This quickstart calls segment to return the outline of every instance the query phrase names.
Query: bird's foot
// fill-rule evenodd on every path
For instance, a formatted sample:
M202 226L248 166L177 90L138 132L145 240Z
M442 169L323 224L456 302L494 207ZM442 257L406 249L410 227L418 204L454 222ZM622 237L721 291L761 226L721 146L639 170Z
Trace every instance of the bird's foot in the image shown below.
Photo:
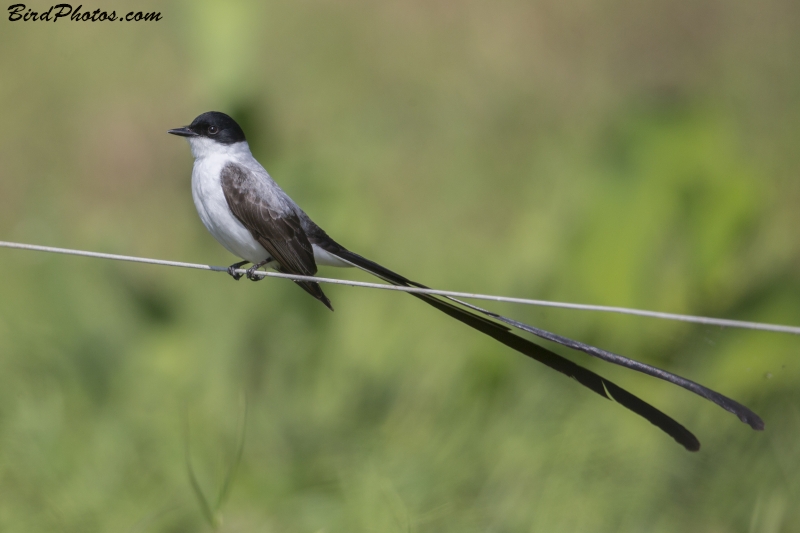
M242 261L231 265L227 268L227 272L233 279L237 281L244 275L235 271L241 267L246 264L250 261Z
M246 271L246 276L249 280L254 281L261 281L265 276L257 275L256 271L261 267L267 264L270 260L265 260L254 265Z

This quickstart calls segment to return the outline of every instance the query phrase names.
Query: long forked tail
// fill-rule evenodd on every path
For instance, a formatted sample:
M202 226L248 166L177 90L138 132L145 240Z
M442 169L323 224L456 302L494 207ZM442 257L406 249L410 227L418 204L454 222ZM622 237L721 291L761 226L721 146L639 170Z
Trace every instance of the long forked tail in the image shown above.
M512 333L508 327L480 315L457 306L450 302L431 295L411 293L412 295L446 314L551 368L574 379L597 394L607 399L615 401L647 420L669 435L689 451L698 451L701 443L692 433L679 423L664 413L613 383L559 355ZM342 250L335 253L342 259L393 284L410 286L411 281L353 252Z
M606 398L614 400L643 417L660 428L689 450L694 451L699 449L699 441L684 427L657 409L598 375L540 346L512 333L508 327L498 324L496 320L551 341L619 365L636 370L680 386L714 403L736 415L754 429L760 430L764 428L764 422L754 412L737 402L701 385L661 369L554 334L505 317L454 298L412 293L412 295L456 319L514 349L564 374L574 378L580 383ZM427 288L357 254L341 248L335 252L338 257L392 284L422 288ZM465 309L451 302L463 305Z

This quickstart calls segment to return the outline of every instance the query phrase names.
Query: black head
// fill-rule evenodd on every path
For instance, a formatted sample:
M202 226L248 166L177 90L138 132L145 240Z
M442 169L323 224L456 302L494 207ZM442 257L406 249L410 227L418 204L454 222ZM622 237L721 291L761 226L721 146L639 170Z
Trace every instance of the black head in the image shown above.
M244 133L239 125L229 116L223 113L214 111L210 111L200 115L188 126L169 130L168 133L186 137L205 137L225 145L246 141Z

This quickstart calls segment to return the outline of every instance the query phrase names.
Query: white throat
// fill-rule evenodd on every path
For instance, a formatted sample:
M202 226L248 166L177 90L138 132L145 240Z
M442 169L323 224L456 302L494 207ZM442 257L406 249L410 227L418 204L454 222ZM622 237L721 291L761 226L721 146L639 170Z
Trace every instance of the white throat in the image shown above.
M195 159L201 159L206 157L223 156L234 158L249 155L252 157L247 141L243 141L232 144L222 144L206 137L187 137L193 155Z

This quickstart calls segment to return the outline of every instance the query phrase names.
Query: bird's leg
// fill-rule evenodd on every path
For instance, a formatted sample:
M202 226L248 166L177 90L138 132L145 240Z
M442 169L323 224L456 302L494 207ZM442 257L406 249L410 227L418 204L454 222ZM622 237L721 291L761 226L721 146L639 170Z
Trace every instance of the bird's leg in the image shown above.
M231 265L227 268L227 272L233 279L238 281L244 274L237 273L236 270L250 262L245 260Z
M259 281L263 279L263 276L259 276L255 275L256 270L261 267L265 265L271 261L271 257L267 259L262 261L254 265L248 269L246 275L249 280L254 281Z

